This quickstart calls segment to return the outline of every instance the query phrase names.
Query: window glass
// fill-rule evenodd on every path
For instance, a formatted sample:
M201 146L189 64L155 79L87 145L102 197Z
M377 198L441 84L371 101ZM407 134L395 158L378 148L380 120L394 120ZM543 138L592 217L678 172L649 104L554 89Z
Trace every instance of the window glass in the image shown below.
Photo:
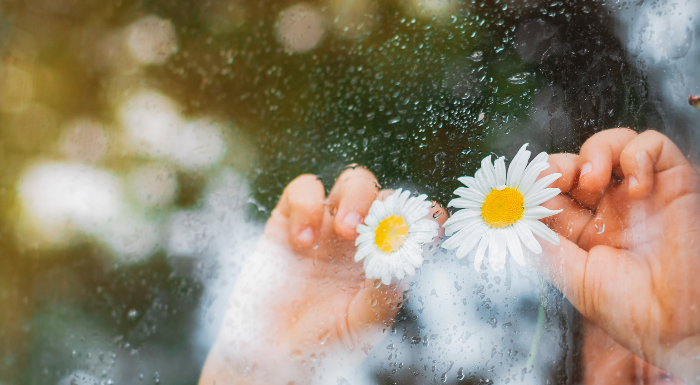
M270 277L294 276L294 268L272 258L274 275L267 278L280 285L278 294L264 293L264 274L252 267L260 249L277 250L262 233L285 189L300 174L316 175L329 195L340 174L360 166L375 175L382 189L410 189L447 208L445 216L456 213L449 206L462 176L473 176L484 158L505 156L509 163L525 142L534 156L542 151L578 153L585 141L607 128L654 129L669 137L691 162L696 162L700 113L687 95L700 95L700 5L695 0L0 0L0 384L198 384L208 353L220 345L225 357L218 365L241 378L267 378L271 383L426 384L580 383L584 381L586 320L561 291L564 281L551 281L539 274L532 262L523 267L510 260L495 272L488 263L475 270L474 254L458 259L454 251L441 248L445 233L423 247L423 259L414 276L403 279L398 286L399 303L384 322L370 325L376 335L370 342L345 341L320 325L301 347L281 346L274 333L266 334L267 323L282 322L284 312L238 314L259 329L236 329L236 300L246 299L251 307L304 305L291 300L294 290ZM638 366L630 383L660 383L677 379ZM320 284L312 299L330 293ZM605 221L596 222L597 234L605 234ZM304 274L296 282L305 289ZM328 280L329 287L346 281Z

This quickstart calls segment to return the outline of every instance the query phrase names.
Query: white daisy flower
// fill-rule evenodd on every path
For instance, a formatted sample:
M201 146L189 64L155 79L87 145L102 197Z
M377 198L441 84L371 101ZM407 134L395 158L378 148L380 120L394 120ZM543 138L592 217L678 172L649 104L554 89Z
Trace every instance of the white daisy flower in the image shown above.
M383 201L374 201L365 220L365 224L359 224L357 228L359 235L356 240L355 244L358 248L355 257L356 263L364 259L364 267L367 279L381 279L382 283L386 285L390 284L393 275L400 280L408 275L412 275L423 262L422 245L432 241L438 234L438 223L429 219L423 219L430 211L431 202L426 201L427 196L423 194L416 197L410 197L410 191L403 191L399 189Z
M451 201L447 206L461 208L443 224L447 235L453 235L441 246L446 249L457 249L457 256L461 259L476 247L475 267L478 272L488 248L489 263L496 272L504 268L507 250L518 264L525 265L521 243L537 255L543 251L533 234L555 245L559 245L560 241L556 233L538 220L556 214L563 210L550 210L539 205L560 194L559 188L545 188L562 176L557 172L536 180L540 173L549 167L547 154L543 152L536 156L528 166L530 154L525 143L512 160L507 172L503 156L499 158L492 165L490 156L484 158L474 177L462 177L458 180L468 187L459 187L455 192L459 197Z

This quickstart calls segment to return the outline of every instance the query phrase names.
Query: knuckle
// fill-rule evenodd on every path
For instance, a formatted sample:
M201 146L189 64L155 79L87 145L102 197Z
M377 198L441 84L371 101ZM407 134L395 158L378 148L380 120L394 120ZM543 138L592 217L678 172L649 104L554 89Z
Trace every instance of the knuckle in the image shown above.
M352 167L345 170L340 176L339 180L347 180L357 178L365 179L370 180L376 183L376 179L373 173L367 169L361 166L355 166L357 167Z

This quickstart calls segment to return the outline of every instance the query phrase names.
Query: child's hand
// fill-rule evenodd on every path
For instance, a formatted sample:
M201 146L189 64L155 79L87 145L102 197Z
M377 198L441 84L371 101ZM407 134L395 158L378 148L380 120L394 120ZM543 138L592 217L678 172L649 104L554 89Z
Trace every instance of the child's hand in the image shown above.
M654 130L639 134L627 129L612 129L593 135L583 146L579 155L559 154L550 156L551 168L544 174L559 172L564 176L552 185L561 189L564 194L548 202L547 207L565 210L548 223L563 239L560 247L551 246L543 256L541 269L583 315L636 355L690 383L700 374L700 312L700 177L676 146L666 137Z
M266 383L311 382L331 371L337 377L339 368L352 368L361 362L372 347L381 341L393 322L402 300L402 290L395 285L385 286L371 280L365 280L362 264L354 262L356 227L362 222L374 200L388 196L390 191L378 191L378 184L372 173L359 167L343 172L326 200L323 184L311 175L301 175L288 185L265 227L264 235L257 245L255 254L248 258L236 283L221 331L208 357L199 384L262 384ZM441 225L447 216L442 208L435 206L431 212Z

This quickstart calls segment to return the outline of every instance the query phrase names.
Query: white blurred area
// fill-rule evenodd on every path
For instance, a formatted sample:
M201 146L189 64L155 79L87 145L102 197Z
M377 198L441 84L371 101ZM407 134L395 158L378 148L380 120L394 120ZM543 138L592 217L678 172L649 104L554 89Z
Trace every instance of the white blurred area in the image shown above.
M174 25L168 20L164 20L152 15L138 20L130 25L126 29L126 45L130 54L135 60L144 65L159 64L164 63L173 54L178 51L177 39Z
M325 25L322 14L314 7L308 4L302 3L291 6L279 13L277 25L277 35L278 39L288 53L302 53L307 52L315 48L321 41L325 31Z
M78 49L86 43L94 48L90 58L94 67L99 70L108 70L116 74L134 73L142 71L144 67L164 64L179 49L176 31L172 22L153 15L148 15L120 28L109 30L100 29L96 30L86 29L81 38L82 42Z
M18 194L22 204L23 224L43 241L35 246L44 247L69 246L81 234L91 237L112 250L115 255L125 260L138 261L150 255L154 252L160 236L158 228L143 215L135 212L126 204L122 183L113 173L92 166L76 163L51 162L35 166L25 171L18 186Z
M118 108L118 117L124 129L125 137L128 146L135 151L145 156L164 159L170 161L187 170L194 170L208 167L217 164L223 157L226 151L223 134L223 127L215 121L204 119L187 120L181 116L179 107L171 100L165 96L155 91L145 90L135 94Z
M151 90L143 90L129 95L116 109L118 120L117 127L108 127L95 118L83 117L68 121L63 127L55 146L63 160L43 160L24 170L17 190L20 204L20 229L35 248L68 247L89 238L102 245L121 262L138 262L163 249L171 255L194 255L202 252L201 248L195 247L197 235L203 228L191 227L176 241L185 246L173 247L172 232L180 231L171 224L181 214L174 205L179 190L178 173L198 172L215 179L220 171L216 169L226 154L225 130L229 127L209 117L184 118L177 104L161 93ZM242 181L238 181L243 187L234 191L226 198L235 201L242 199L240 194L247 194L247 185ZM110 163L117 166L116 170L104 167ZM243 157L252 154L241 152L238 156Z

